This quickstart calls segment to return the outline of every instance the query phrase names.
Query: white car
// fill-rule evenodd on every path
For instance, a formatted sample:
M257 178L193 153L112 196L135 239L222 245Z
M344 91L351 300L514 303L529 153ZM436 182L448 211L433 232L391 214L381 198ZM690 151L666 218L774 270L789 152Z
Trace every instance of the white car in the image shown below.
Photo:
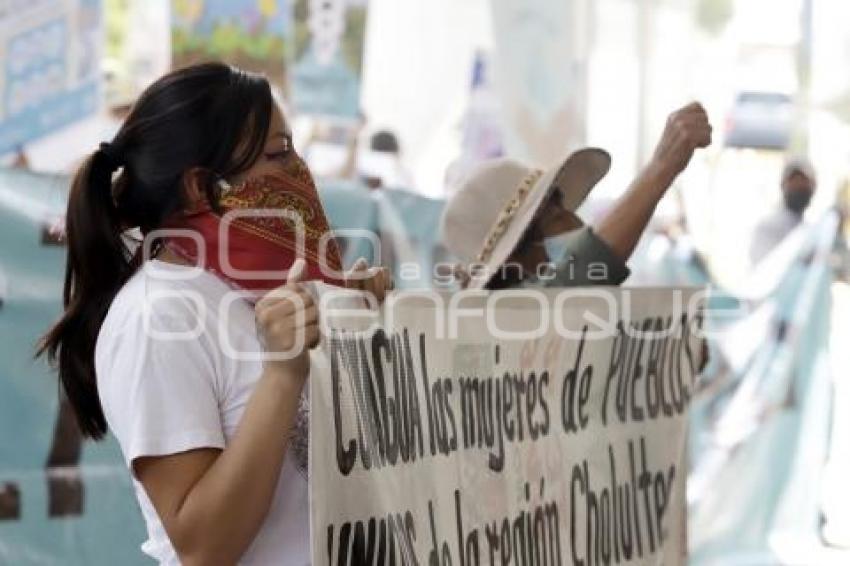
M794 100L787 94L776 92L766 92L748 91L739 93L727 119L725 142L726 147L757 148L784 150L789 146L793 124L794 112Z

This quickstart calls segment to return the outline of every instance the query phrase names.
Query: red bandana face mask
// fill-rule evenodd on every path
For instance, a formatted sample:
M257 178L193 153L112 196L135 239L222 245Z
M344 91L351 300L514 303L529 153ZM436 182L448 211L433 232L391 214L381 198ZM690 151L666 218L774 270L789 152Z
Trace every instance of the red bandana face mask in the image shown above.
M194 238L175 236L166 238L164 243L167 248L195 265L199 265L241 289L261 293L284 284L290 267L298 257L304 257L307 264L307 280L320 280L333 285L343 285L339 247L331 232L312 176L302 159L295 155L290 161L285 172L259 176L224 190L220 200L221 214L215 213L206 202L187 212L168 221L164 228L189 230L203 241L202 247Z

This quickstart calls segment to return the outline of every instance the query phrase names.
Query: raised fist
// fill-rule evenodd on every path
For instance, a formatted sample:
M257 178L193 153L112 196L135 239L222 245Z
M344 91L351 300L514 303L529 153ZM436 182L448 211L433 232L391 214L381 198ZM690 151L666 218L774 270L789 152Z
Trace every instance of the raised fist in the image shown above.
M694 102L670 114L663 133L655 151L652 164L672 179L683 171L690 161L696 149L706 147L711 144L712 130L706 111L699 102Z

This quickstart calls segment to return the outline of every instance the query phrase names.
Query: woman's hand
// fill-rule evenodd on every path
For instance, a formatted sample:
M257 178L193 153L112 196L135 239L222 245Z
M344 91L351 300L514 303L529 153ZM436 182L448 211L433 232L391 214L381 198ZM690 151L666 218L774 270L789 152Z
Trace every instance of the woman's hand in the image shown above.
M365 258L360 257L355 263L351 270L346 273L345 282L347 288L358 290L368 293L372 293L379 305L383 302L387 292L394 288L392 277L388 269L384 267L369 267L368 263Z
M286 359L269 359L259 377L235 433L224 449L201 448L166 455L135 458L133 468L155 508L182 564L236 564L249 547L264 524L277 487L291 429L294 425L303 386L309 371L309 349L315 346L319 339L318 312L312 298L301 286L306 264L301 258L292 265L287 283L263 296L255 306L258 335L267 353Z
M267 356L266 369L303 382L309 371L309 350L315 347L319 340L318 308L312 297L300 284L306 272L306 262L299 258L292 264L286 284L270 291L257 302L255 307L258 335Z

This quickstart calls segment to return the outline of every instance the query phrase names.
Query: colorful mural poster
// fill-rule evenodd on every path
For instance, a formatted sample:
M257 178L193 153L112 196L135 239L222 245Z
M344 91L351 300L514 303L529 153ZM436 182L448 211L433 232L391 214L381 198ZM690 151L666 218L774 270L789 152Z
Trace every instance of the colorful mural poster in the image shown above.
M172 0L172 66L176 68L211 60L220 60L251 71L263 73L285 94L288 90L286 78L287 32L290 21L290 3L286 0Z

